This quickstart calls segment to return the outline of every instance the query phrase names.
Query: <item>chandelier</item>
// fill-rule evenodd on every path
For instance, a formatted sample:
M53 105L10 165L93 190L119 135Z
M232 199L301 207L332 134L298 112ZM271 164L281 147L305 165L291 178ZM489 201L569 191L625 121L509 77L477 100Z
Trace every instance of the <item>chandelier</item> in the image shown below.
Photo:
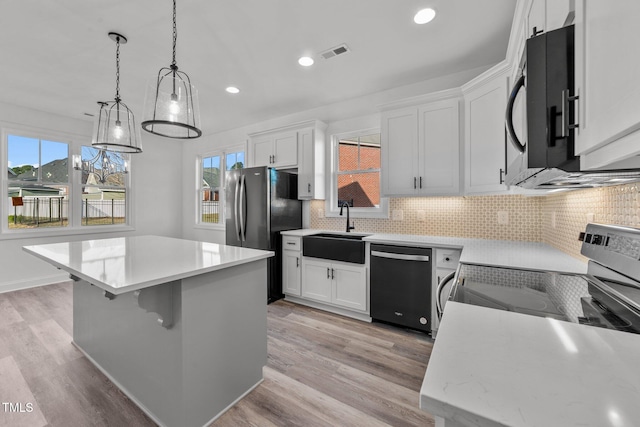
M80 170L87 175L86 182L83 178L83 184L103 184L114 185L123 184L122 179L123 175L128 173L129 165L125 154L110 151L93 147L83 147L83 153L89 155L84 159L79 155L73 155L73 166L75 170Z

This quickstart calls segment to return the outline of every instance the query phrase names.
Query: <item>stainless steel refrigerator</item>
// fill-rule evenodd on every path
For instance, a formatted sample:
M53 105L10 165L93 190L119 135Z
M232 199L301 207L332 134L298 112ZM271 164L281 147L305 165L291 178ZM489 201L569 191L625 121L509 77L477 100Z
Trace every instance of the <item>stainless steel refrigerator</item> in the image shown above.
M282 297L282 276L281 231L302 228L302 202L297 199L297 175L266 167L255 167L228 171L225 195L225 210L226 244L236 246L275 251L277 255L268 259L268 304Z

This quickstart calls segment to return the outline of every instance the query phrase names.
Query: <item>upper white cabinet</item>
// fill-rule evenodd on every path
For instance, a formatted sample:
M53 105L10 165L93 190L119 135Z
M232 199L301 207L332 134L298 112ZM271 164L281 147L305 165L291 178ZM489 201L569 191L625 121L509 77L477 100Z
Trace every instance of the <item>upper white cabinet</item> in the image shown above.
M582 168L600 168L639 154L640 150L640 85L637 80L640 75L640 57L637 53L640 40L637 33L637 24L640 20L640 0L621 0L610 2L576 0L576 44L575 48L576 80L576 93L579 97L578 108L579 123L576 134L576 152L581 155Z
M505 169L510 159L515 158L515 150L506 145L505 123L505 115L508 93L508 75L510 69L506 63L502 63L484 73L463 87L465 110L465 129L464 152L465 174L465 193L469 194L478 193L487 193L507 191L504 181Z
M267 131L249 134L249 166L268 166L276 168L297 169L298 175L298 199L324 199L325 195L324 174L324 131L326 124L317 120L313 120Z
M296 131L287 131L289 132L262 134L251 137L249 145L250 157L252 166L269 166L277 168L298 167L298 140Z
M324 149L325 145L324 123L316 122L314 126L298 131L298 199L325 199L325 181L324 177L325 157Z
M456 195L460 194L460 179L459 96L460 92L456 90L443 92L432 96L433 101L413 106L387 110L382 112L382 153L382 195L387 196L409 196Z
M573 10L573 6L574 0L530 0L527 5L526 16L526 37L528 38L543 32L549 31L563 27L571 17Z

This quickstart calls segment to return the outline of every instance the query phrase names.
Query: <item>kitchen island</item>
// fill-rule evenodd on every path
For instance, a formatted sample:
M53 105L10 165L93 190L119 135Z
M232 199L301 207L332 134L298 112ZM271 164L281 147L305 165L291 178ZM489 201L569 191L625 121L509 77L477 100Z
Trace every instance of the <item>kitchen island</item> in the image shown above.
M73 312L73 342L90 360L160 426L204 426L214 420L262 381L262 369L267 363L267 329L266 324L267 270L266 259L273 256L273 252L156 236L127 237L26 246L24 250L68 272L74 281Z

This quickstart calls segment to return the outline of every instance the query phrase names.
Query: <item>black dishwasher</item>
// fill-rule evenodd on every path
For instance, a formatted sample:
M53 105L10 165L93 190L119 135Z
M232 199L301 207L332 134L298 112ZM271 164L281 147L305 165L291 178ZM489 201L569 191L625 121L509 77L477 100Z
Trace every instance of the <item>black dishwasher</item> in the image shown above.
M431 290L432 268L431 258L432 250L428 248L422 248L375 244L371 244L370 263L370 312L373 319L391 323L427 332L431 331Z

